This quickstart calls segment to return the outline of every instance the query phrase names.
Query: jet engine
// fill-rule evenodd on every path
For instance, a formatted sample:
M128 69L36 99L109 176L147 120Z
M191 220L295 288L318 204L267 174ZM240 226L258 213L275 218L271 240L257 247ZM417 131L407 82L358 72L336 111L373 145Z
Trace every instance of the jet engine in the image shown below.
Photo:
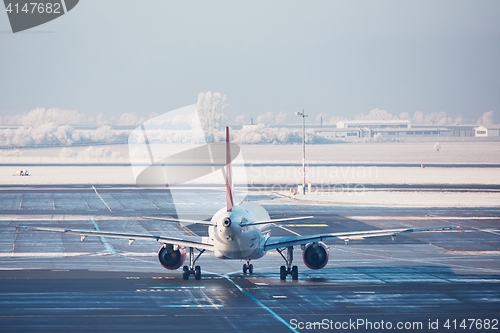
M329 259L329 248L322 242L316 242L312 243L306 244L303 250L303 261L306 266L311 269L320 269L324 267L327 263Z
M169 244L163 244L160 248L158 252L158 258L162 266L167 269L171 270L175 270L182 266L186 258L186 251L185 247Z

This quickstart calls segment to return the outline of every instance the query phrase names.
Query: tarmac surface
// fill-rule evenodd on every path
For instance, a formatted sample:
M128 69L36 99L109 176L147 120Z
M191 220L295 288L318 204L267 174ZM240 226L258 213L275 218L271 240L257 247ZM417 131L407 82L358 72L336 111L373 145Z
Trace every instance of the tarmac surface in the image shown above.
M206 227L192 225L187 228L174 223L146 220L140 216L175 216L176 212L171 196L166 189L142 189L131 187L56 186L52 187L20 186L0 188L0 332L45 331L57 332L183 330L194 332L238 332L255 331L294 332L406 331L415 332L494 331L500 329L500 208L452 208L344 206L294 202L283 198L276 199L267 192L250 191L248 200L257 201L267 209L272 217L315 215L314 222L288 224L273 228L273 235L302 234L416 226L461 225L460 229L447 232L429 232L396 237L394 242L389 236L348 243L330 241L330 262L321 270L310 270L303 264L299 247L295 249L295 263L299 266L299 281L279 281L279 267L284 260L273 250L263 258L253 261L254 275L242 274L242 262L216 259L211 253L204 253L197 263L202 267L202 280L183 281L181 271L164 270L158 262L156 252L160 245L153 242L137 241L131 245L125 240L89 236L83 243L78 235L37 232L20 229L19 226L45 226L137 232L158 232L180 236L184 234L206 235ZM224 194L208 188L176 192L178 201L202 215L211 214L224 205ZM96 225L88 219L93 215Z

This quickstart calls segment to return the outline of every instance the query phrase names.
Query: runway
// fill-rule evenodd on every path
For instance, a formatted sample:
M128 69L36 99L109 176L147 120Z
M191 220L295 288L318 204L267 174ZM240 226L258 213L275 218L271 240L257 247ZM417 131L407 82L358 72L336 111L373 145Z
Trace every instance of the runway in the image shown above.
M274 217L315 214L315 224L290 223L273 229L273 235L302 234L414 226L461 225L460 230L442 233L435 232L398 236L394 242L388 237L360 241L330 242L330 261L323 270L310 270L302 263L300 249L295 249L295 262L299 267L299 281L280 281L278 271L284 260L275 252L269 252L264 258L253 261L255 272L251 275L241 273L242 262L220 260L205 252L198 262L202 267L202 281L182 280L181 271L167 271L158 264L156 253L160 244L137 240L132 246L125 240L88 237L83 243L77 235L36 232L18 229L19 225L95 228L87 216L94 216L101 230L149 232L154 231L179 235L194 233L202 235L207 231L201 226L182 227L175 224L141 219L144 215L175 215L174 203L164 189L117 188L110 187L74 188L59 186L40 189L22 186L0 190L0 325L2 332L37 331L105 331L188 330L192 332L299 331L326 332L345 332L354 330L362 332L396 330L422 332L449 331L474 331L499 328L500 310L500 233L498 227L500 208L460 208L365 207L304 204L276 199L268 192L250 192L248 200L259 201ZM206 215L224 205L224 195L209 189L184 192L184 203Z

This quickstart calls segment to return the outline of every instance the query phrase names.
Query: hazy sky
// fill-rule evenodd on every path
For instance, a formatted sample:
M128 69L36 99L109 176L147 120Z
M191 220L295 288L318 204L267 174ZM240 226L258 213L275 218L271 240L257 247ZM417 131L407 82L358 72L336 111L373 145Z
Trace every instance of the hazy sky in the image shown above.
M305 108L313 117L321 112L348 117L376 108L385 109L394 114L422 110L426 113L444 111L451 116L463 115L467 119L475 119L488 110L500 111L500 1L248 1L82 0L73 10L60 18L22 33L11 34L6 13L0 13L0 115L23 113L36 107L73 109L92 114L103 113L110 116L128 112L147 114L154 112L161 113L196 102L198 92L211 90L227 94L228 114L254 116L270 111L291 113Z

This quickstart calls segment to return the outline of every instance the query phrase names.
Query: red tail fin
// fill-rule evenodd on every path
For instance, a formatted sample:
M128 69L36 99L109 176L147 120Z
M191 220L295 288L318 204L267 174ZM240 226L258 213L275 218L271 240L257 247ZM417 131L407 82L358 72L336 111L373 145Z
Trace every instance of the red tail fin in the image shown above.
M231 154L230 143L229 127L226 127L226 208L228 212L231 211L234 205L233 187L232 178Z

